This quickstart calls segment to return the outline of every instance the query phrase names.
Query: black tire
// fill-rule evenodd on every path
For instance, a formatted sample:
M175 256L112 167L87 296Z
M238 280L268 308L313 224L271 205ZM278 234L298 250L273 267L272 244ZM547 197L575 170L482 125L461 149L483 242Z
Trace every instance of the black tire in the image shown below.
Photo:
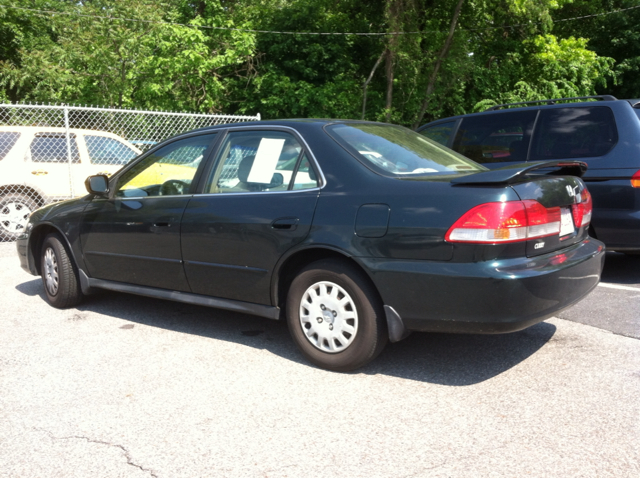
M288 324L291 335L304 356L311 362L322 368L341 372L354 370L370 362L382 351L388 340L388 336L383 306L376 290L364 273L348 263L333 259L324 259L313 263L301 270L289 288L286 307ZM301 308L304 299L306 306Z
M13 241L17 239L26 226L30 214L38 208L36 201L26 194L16 193L10 193L0 197L0 241Z
M83 295L80 286L77 268L72 259L64 243L57 234L49 234L44 241L41 253L41 274L46 297L47 301L53 306L61 309L73 307L77 305L81 302Z

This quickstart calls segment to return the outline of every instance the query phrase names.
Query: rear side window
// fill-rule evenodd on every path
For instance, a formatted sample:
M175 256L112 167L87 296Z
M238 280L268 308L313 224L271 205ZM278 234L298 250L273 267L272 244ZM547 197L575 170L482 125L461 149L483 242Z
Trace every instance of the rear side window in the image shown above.
M455 124L455 120L450 122L440 123L435 125L429 126L417 132L445 146L448 144L453 128Z
M32 162L45 163L61 163L68 162L67 147L67 140L66 135L62 134L48 133L38 133L32 141L30 148ZM80 159L75 134L70 134L71 158L73 163L79 163Z
M136 151L122 143L112 138L94 135L85 135L85 140L91 164L124 165L137 156Z
M617 130L613 114L610 108L602 106L580 107L542 110L537 124L531 155L532 160L564 159L571 158L594 157L605 155L614 147L618 140Z
M467 157L479 163L514 162L526 162L531 133L538 110L527 110L529 111L508 112L467 117L463 119L455 139L453 149Z
M16 143L20 136L20 133L14 132L0 132L0 160L4 159Z

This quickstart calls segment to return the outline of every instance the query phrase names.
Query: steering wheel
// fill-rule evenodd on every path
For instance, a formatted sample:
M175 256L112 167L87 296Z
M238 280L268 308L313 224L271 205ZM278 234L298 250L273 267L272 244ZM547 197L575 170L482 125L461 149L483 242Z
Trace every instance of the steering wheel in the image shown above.
M169 196L176 195L182 195L188 192L190 185L183 181L174 179L170 179L162 184L159 191L159 195Z

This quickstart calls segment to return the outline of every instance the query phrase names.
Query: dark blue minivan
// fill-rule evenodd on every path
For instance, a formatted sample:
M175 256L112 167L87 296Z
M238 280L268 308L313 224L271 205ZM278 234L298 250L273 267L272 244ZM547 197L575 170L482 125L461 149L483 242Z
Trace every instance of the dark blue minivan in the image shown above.
M582 178L592 195L594 210L589 235L603 241L609 250L640 255L640 100L618 100L612 96L592 97L566 98L495 106L484 112L440 119L422 126L418 132L492 169L525 162L573 159L578 159L588 164L588 170Z

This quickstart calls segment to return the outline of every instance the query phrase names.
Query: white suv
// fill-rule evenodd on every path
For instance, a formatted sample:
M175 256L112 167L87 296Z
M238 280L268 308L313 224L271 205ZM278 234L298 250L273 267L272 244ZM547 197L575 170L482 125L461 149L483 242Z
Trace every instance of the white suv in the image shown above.
M31 212L49 202L85 195L84 181L89 175L102 174L111 175L131 160L140 154L140 150L117 135L107 132L77 129L69 129L69 144L67 144L67 134L64 128L0 126L0 240L14 240L21 232Z

